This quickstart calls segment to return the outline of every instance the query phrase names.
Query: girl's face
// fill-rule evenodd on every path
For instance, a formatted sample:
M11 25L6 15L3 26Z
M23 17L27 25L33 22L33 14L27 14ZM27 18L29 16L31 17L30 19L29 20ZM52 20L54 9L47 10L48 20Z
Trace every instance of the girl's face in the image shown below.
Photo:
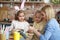
M40 13L36 13L38 14L35 14L35 20L34 18L35 22L39 23L42 19L42 15Z
M18 19L20 20L18 21L24 21L25 17L25 14L23 13L19 13Z

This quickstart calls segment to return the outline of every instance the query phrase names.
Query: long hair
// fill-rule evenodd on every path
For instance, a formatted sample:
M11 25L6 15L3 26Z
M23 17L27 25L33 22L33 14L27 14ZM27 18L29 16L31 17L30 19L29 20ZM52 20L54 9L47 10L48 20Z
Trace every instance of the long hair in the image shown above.
M35 13L33 17L33 20L35 21L35 16L38 14L38 15L41 15L40 13L42 12L40 10L37 10ZM39 18L39 19L41 19ZM39 16L40 17L40 16Z
M55 13L53 8L51 7L53 6L47 5L45 6L41 9L44 13L45 12L47 19L48 20L52 19L50 18L55 18Z

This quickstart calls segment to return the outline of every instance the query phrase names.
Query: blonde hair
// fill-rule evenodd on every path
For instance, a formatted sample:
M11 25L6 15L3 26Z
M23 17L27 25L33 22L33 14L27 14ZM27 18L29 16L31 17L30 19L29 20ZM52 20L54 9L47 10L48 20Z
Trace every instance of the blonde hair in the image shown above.
M36 14L42 15L40 13L42 12L40 10L36 10L35 15L34 13L33 19L35 22L35 18ZM40 17L40 16L39 15L39 17Z
M51 7L53 6L47 5L45 6L44 6L41 10L46 13L47 19L48 20L52 19L50 18L55 18L55 13L53 8Z

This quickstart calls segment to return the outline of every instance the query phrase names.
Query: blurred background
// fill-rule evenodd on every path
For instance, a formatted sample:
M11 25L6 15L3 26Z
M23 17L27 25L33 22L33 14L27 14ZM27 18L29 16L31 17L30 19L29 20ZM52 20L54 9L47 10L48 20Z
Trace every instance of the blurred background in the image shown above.
M33 16L33 15L36 10L40 10L44 5L49 4L47 5L52 5L56 13L60 11L60 0L26 0L24 7L24 12L25 10L26 16L27 18L25 19L29 20L29 18ZM16 12L17 11L13 8L16 6L20 8L22 0L0 0L0 22L8 20L6 21L12 21L14 19ZM60 24L60 14L59 12L56 16L57 19ZM59 15L58 16L58 14L59 14Z

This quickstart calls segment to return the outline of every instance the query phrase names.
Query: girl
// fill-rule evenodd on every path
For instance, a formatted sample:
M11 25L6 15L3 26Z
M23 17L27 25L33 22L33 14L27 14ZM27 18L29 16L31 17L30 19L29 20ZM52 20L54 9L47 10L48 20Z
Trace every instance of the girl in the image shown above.
M34 21L33 25L35 27L33 28L39 29L37 30L43 34L44 32L44 28L46 27L44 27L46 23L45 19L44 21L42 17L41 19L41 12L38 10L37 10L34 15L34 19L33 17ZM34 33L32 40L39 40L39 39Z
M25 34L28 30L29 24L26 20L25 22L25 15L23 11L21 10L19 11L18 11L15 17L15 20L13 20L11 25L10 30L13 32L17 31L18 32L22 29L24 32ZM23 40L24 40L24 39L23 38Z
M38 32L37 29L35 29L34 27L30 27L30 29L40 38L40 40L60 40L60 28L59 28L59 25L56 19L55 19L55 14L53 9L52 6L49 5L44 6L43 8L41 9L41 15L43 17L44 16L45 17L44 20L47 22L46 27L45 27L45 33L44 34L42 34ZM44 15L45 15L45 16Z

